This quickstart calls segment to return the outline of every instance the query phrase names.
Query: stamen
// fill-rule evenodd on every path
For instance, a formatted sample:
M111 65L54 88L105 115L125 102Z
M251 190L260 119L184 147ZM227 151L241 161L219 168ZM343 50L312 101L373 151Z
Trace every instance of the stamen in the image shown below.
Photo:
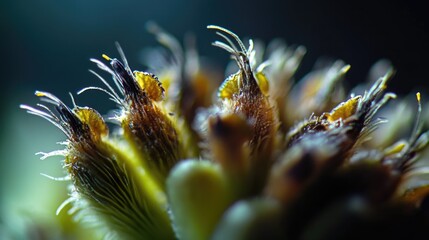
M220 36L226 40L230 47L231 46L234 50L235 52L239 52L239 51L234 43L225 35L219 32L216 32L216 34Z
M54 120L59 121L59 118L46 106L42 104L38 104L40 103L36 104L38 106L45 109L52 117Z
M250 56L252 52L251 49L253 49L253 41L249 40L250 45L248 50L244 45L244 44L238 36L229 30L218 26L210 25L206 28L217 30L221 32L216 32L216 34L222 37L227 43L222 42L218 41L213 42L212 45L221 48L230 53L232 58L237 62L239 68L246 76L247 81L250 77L250 73L251 69L249 61ZM239 50L235 44L227 35L231 36L239 45ZM226 35L222 34L225 33Z
M105 60L110 61L111 61L111 58L106 55L107 54L102 54L102 56Z
M95 75L108 89L115 97L120 103L121 101L121 105L123 105L121 98L119 96L110 84L102 77L94 71L93 70L89 70L89 72ZM124 95L123 89L120 86L118 82L115 77L113 79L116 86L119 90L122 95ZM104 65L109 71L107 71L114 77L114 72L111 69Z
M123 104L121 100L116 98L113 94L105 89L99 87L89 86L91 87L86 87L77 92L78 96L79 95L89 90L95 90L100 91L105 93L111 97L110 100L111 100L120 105L124 105Z
M416 93L416 97L418 104L418 109L416 119L412 133L409 141L410 145L410 147L414 145L421 132L423 125L421 119L421 114L422 110L421 103L421 97L420 92L418 92Z
M247 51L243 43L237 35L231 31L222 27L214 25L208 25L207 28L210 29L218 30L227 34L231 36L236 40L240 47L243 53L247 53Z
M42 152L38 152L34 155L43 155L40 158L40 160L45 160L47 158L55 156L66 156L67 152L67 150L54 150L56 151L48 152L49 153Z
M64 208L65 207L69 204L76 200L75 198L71 197L69 198L62 203L57 209L56 212L57 217Z
M38 116L46 120L62 131L69 139L71 135L71 134L68 128L66 128L61 124L61 120L59 119L54 115L52 115L52 116L47 113L32 107L25 105L20 105L20 108L28 111L27 112L27 113ZM46 107L43 105L42 105L42 106ZM50 109L49 112L51 112Z
M70 181L71 179L71 177L69 175L64 177L55 177L42 173L39 174L41 175L52 180L57 181Z
M126 57L124 52L122 48L118 42L115 42L115 45L117 49L125 67L125 69L130 75L132 72L130 68ZM110 60L113 61L113 60L114 59Z
M73 106L73 108L76 108L77 106L75 102L75 100L71 92L69 92L69 96L70 95Z
M114 75L114 72L105 64L97 59L91 58L90 57L90 61L96 63L98 68L100 68L100 69L105 71L111 74L112 75Z

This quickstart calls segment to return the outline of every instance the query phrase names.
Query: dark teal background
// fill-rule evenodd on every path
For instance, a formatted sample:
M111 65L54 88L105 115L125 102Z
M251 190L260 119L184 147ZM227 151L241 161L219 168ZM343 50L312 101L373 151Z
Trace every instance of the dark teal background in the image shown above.
M415 1L360 1L356 0L342 1L337 0L315 1L306 0L272 1L183 0L171 1L162 0L152 1L122 0L1 0L0 5L0 79L1 83L0 100L0 228L7 219L5 212L10 209L9 202L32 200L25 193L30 192L37 197L44 194L42 185L32 180L42 181L47 186L52 183L41 178L39 172L62 173L58 160L40 163L33 154L39 150L47 151L59 148L53 143L65 139L53 126L22 111L18 106L22 103L35 104L34 90L45 90L53 93L69 102L68 91L73 93L86 86L100 84L87 70L96 67L88 61L92 57L100 58L102 53L117 57L114 41L120 41L133 68L144 70L139 58L142 48L156 45L154 37L146 32L144 26L148 20L152 20L180 39L188 32L195 33L200 51L203 55L212 57L219 66L225 66L228 58L225 52L210 45L217 38L213 32L206 30L207 24L216 24L230 29L242 37L258 38L266 41L276 37L284 38L289 44L301 44L307 47L308 52L297 75L301 77L310 69L318 57L324 56L341 59L352 66L346 81L350 87L365 79L370 66L380 58L390 59L397 70L397 74L390 84L391 90L404 94L418 90L422 92L424 101L428 96L429 37L428 14L422 3ZM114 105L106 101L107 97L101 94L88 94L77 98L78 104L95 107L104 113ZM57 170L50 170L48 166L57 166Z
M191 0L170 1L104 0L87 1L81 0L41 0L37 1L7 0L1 2L1 81L7 94L15 94L18 86L20 90L28 90L30 94L36 87L60 93L75 91L88 83L91 77L86 70L92 66L87 59L97 57L104 52L115 55L114 41L119 41L123 46L133 66L139 67L138 54L143 47L155 44L153 39L144 29L144 24L149 20L154 20L180 39L186 32L194 32L197 36L199 48L205 55L215 58L219 63L224 64L227 58L225 53L209 45L216 38L213 33L204 29L207 24L215 24L229 28L239 35L267 40L277 37L282 37L292 44L302 44L308 48L301 75L310 69L315 60L321 56L340 58L353 66L348 75L353 82L358 82L365 78L368 68L379 58L389 58L399 71L391 85L403 92L413 90L411 82L425 82L429 51L428 18L421 3L410 1L364 1L352 0L348 1L330 0L323 1L297 0L276 1L270 0L261 1Z

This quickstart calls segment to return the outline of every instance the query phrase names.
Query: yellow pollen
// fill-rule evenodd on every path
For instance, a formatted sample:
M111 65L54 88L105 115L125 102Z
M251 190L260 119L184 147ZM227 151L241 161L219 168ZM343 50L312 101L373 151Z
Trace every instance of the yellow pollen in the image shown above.
M42 97L46 95L42 92L36 91L35 94L37 97Z
M112 59L105 54L102 54L102 56L105 60L109 61Z

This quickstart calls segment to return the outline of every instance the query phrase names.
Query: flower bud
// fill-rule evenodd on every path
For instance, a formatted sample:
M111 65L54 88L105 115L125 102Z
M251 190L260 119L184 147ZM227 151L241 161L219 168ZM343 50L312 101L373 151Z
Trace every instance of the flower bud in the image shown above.
M26 106L21 106L32 114L45 118L63 131L68 138L64 164L73 183L72 197L67 202L73 202L75 209L79 211L78 215L83 216L83 220L87 220L96 224L100 221L108 227L108 231L120 238L134 239L140 237L151 239L163 239L172 237L172 232L166 210L166 200L160 188L146 175L141 173L141 167L133 165L132 161L128 159L127 154L113 147L108 137L108 128L101 116L94 109L77 107L71 109L53 95L45 92L36 92L36 95L55 105L58 115L56 115L44 105L40 105L45 111Z
M125 65L117 59L111 59L106 56L105 58L110 61L111 70L99 61L93 60L98 64L100 68L107 71L113 75L114 80L125 97L119 100L123 107L121 116L117 117L121 124L125 138L131 147L131 151L143 162L140 163L160 184L164 189L164 182L171 168L181 159L185 157L185 151L180 136L181 132L176 125L175 119L171 117L168 111L158 102L162 100L164 96L164 89L156 76L152 74L143 72L136 71L132 73L124 58ZM123 55L122 51L119 47L119 52Z
M223 174L218 166L208 161L202 160L187 160L178 164L172 171L167 181L167 191L175 230L179 239L197 240L202 239L209 239L223 213L232 201L230 189Z

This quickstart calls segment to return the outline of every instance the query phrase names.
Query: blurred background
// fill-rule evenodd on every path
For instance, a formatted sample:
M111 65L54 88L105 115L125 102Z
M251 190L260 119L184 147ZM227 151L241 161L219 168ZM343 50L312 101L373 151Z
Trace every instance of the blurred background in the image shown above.
M13 0L1 0L0 5L1 90L0 144L0 239L13 238L27 238L22 226L34 226L26 231L33 231L35 235L43 236L39 221L55 228L65 227L56 221L55 210L66 197L66 183L54 182L40 175L41 172L58 177L63 175L59 159L38 160L34 152L59 149L55 143L64 139L60 132L44 120L29 115L19 108L20 103L33 105L37 102L33 94L36 89L52 92L69 104L68 92L75 93L85 86L98 84L97 80L87 70L96 68L88 60L93 57L100 58L102 53L112 56L118 56L113 42L119 41L123 47L133 69L145 70L140 60L142 48L157 45L152 35L145 30L145 23L151 19L181 40L186 33L194 32L200 53L211 58L221 68L227 64L228 57L225 52L210 45L217 38L213 32L206 30L207 24L215 24L228 28L242 37L250 37L267 41L277 37L284 38L288 44L305 46L308 52L297 74L298 79L308 72L319 57L339 58L352 66L346 78L350 87L366 79L369 68L378 60L384 58L389 59L398 71L390 85L390 90L403 94L419 90L428 97L429 77L427 73L429 53L429 36L428 15L421 1L389 1L385 0L368 2L355 0L343 1L335 0L317 1L303 0L265 1L191 0L172 1L160 0L155 1L143 0L92 0L43 0L35 1ZM77 104L93 106L104 113L115 105L106 102L107 97L101 94L86 94L77 98ZM59 218L67 218L63 212Z

